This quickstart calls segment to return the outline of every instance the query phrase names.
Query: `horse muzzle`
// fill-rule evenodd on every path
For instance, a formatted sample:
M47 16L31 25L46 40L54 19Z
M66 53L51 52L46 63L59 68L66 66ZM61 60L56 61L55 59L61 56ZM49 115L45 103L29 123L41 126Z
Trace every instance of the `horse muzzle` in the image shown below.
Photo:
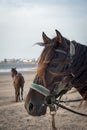
M25 107L29 115L35 116L39 116L44 115L46 114L46 110L47 108L44 104L40 105L35 105L31 102L30 101L27 105L25 102Z

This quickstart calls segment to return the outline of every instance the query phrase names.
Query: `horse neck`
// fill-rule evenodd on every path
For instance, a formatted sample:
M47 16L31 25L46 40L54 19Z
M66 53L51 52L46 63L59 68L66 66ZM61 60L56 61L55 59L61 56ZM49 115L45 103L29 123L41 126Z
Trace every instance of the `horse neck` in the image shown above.
M82 45L78 43L76 45L76 50L75 55L73 61L72 67L73 69L72 68L73 73L75 76L72 81L73 86L77 89L84 99L87 99L87 47L84 45Z
M74 69L75 73L78 69L78 71L81 70L82 66L83 68L85 64L86 66L87 62L85 62L83 61L86 60L87 61L86 59L83 58L87 57L87 47L84 45L80 45L82 44L77 43L75 49L75 56L73 58L73 64L72 65L75 70Z
M75 49L75 56L73 58L72 69L73 67L73 73L76 75L85 69L87 70L87 47L84 45L80 45L82 44L77 43Z

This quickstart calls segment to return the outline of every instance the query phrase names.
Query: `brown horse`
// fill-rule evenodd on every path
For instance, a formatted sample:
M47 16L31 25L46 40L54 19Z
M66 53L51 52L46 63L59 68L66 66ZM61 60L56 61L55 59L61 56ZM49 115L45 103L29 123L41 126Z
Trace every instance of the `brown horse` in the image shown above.
M20 89L21 91L21 97L23 101L23 92L24 82L25 84L24 78L21 73L18 73L16 69L17 68L13 68L11 69L11 73L13 80L13 82L15 90L15 98L16 102L20 101Z
M57 36L52 39L48 38L44 32L42 35L43 39L43 43L36 43L43 46L44 44L44 48L40 57L40 59L39 61L36 75L32 85L26 98L25 104L25 108L26 108L28 113L34 116L40 116L45 114L47 106L44 105L46 97L53 93L57 93L57 96L64 92L64 94L68 91L73 87L75 87L80 94L84 98L82 99L87 101L87 46L81 44L76 42L77 41L71 41L62 36L60 32L56 30L56 34Z

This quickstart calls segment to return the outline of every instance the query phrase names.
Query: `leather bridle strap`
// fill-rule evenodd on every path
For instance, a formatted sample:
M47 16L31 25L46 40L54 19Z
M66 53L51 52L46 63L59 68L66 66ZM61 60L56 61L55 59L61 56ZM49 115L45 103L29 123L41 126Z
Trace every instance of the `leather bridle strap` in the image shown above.
M54 51L61 53L65 55L66 55L68 54L64 51L59 49L57 49Z
M30 85L32 86L30 88L34 89L35 90L41 94L45 96L48 96L50 94L50 90L46 88L41 85L39 85L34 83Z
M73 57L75 54L75 46L71 40L70 44L70 48L69 53L70 57ZM57 49L54 51L61 53L65 55L67 55L67 52L63 50L59 49Z

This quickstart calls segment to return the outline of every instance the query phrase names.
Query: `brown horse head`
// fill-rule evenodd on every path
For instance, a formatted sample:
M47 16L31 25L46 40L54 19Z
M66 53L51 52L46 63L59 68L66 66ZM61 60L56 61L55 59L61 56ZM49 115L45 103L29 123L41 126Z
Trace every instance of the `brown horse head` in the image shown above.
M17 72L16 68L11 68L11 75L13 79L17 74Z
M55 86L59 84L64 78L66 76L67 76L67 80L65 81L68 87L70 82L71 82L71 86L69 87L75 86L82 96L84 97L83 95L86 89L86 94L85 98L87 98L87 87L84 86L84 88L81 86L84 81L87 82L87 79L85 78L79 77L82 72L79 71L79 75L77 72L79 66L79 69L83 70L85 69L80 67L82 67L80 63L77 61L80 54L77 52L84 48L84 53L85 51L86 53L87 49L85 46L79 44L74 41L72 43L64 37L62 36L60 32L56 30L56 34L57 36L52 39L48 38L44 32L42 35L42 37L44 42L42 43L37 43L40 45L44 45L44 48L40 57L37 70L37 73L34 80L32 85L26 98L25 105L26 110L27 108L28 113L34 116L38 116L43 115L46 113L46 109L47 107L43 104L45 104L45 100L46 96L54 90ZM79 78L82 78L82 80L80 83ZM71 74L76 76L70 76ZM61 89L61 93L63 90L64 89ZM87 66L85 61L85 65ZM67 88L66 93L68 90ZM44 90L42 89L45 88ZM44 91L46 92L41 92ZM82 91L83 89L83 93ZM86 54L87 56L87 53ZM81 59L81 56L80 57Z

